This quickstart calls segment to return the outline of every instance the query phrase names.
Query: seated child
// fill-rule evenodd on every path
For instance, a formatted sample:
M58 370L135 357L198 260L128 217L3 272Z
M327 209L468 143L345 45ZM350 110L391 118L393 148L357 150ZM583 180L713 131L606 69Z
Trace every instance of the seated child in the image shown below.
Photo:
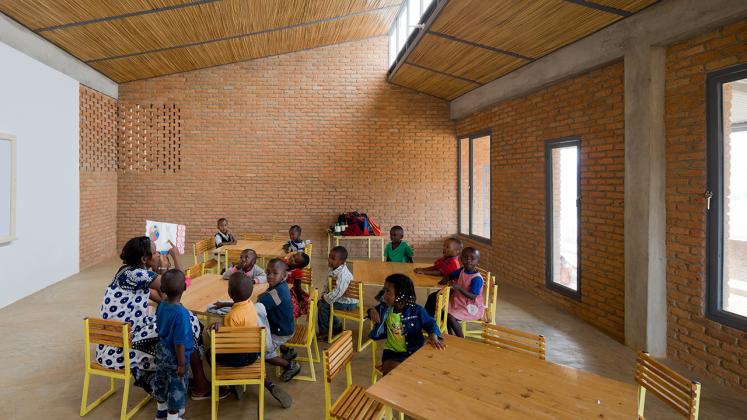
M301 239L301 233L302 231L300 225L294 225L289 228L289 240L283 245L283 249L286 253L295 252L305 252L306 241Z
M235 272L229 276L228 285L228 293L233 302L216 302L214 305L218 307L230 307L230 310L223 319L223 325L231 327L258 327L258 317L256 308L254 304L250 299L253 291L253 284L252 280L241 272ZM221 364L233 367L239 367L246 366L255 362L260 354L254 353L247 353L245 354L220 354L216 355L216 361ZM220 323L216 322L212 327L217 331L220 327Z
M403 274L392 274L385 279L383 301L373 308L368 308L368 315L374 325L368 336L375 340L386 339L382 356L383 368L383 375L387 374L405 360L410 355L422 347L425 341L422 331L429 333L428 341L434 348L441 349L446 348L440 339L441 335L435 320L420 306L416 304L416 297L413 284L410 278Z
M288 382L300 372L300 365L294 360L289 361L279 355L278 349L294 335L295 323L291 302L290 292L286 281L287 275L287 265L281 260L276 258L269 261L267 267L267 280L269 287L266 292L260 295L257 300L264 306L271 335L271 344L266 350L266 362L272 365L283 367L281 378L284 382Z
M329 271L328 276L334 278L336 282L336 286L332 291L328 290L328 283L324 285L323 292L318 304L318 316L317 329L319 337L326 338L328 335L330 312L330 305L334 305L335 310L350 311L357 309L358 300L343 296L353 279L353 275L346 266L346 262L348 255L347 249L341 246L336 246L329 252L328 261ZM333 333L339 333L342 329L342 323L336 316L333 320Z
M472 247L466 247L462 252L460 258L462 264L461 268L450 274L450 279L449 284L451 288L448 310L448 318L447 322L450 333L459 337L463 337L463 332L461 328L461 321L466 320L470 321L475 320L482 320L484 313L484 307L482 293L484 281L477 270L477 266L480 258L480 254L478 250Z
M459 256L462 250L463 244L459 239L453 238L447 238L443 244L443 256L434 262L433 266L422 268L416 268L414 272L420 274L433 275L443 277L439 284L446 285L449 279L449 275L460 268L459 260ZM425 307L426 311L433 317L435 314L437 292L429 294Z
M414 256L414 252L407 242L403 241L404 231L401 226L393 226L390 230L390 236L391 242L387 244L384 250L385 261L413 263L412 257Z
M310 260L308 255L302 252L295 252L287 255L284 260L288 266L289 271L287 280L291 293L291 299L293 308L294 318L298 318L309 313L308 312L309 294L301 288L301 281L304 275L304 268L308 266Z
M251 279L254 284L267 283L267 278L263 269L256 264L257 255L255 251L251 249L246 249L241 252L239 263L233 266L223 274L223 279L228 280L233 273L240 272Z
M185 288L185 276L179 269L170 269L162 276L160 289L166 298L160 302L157 309L156 321L159 339L155 360L156 366L156 376L154 386L154 394L157 404L156 419L178 420L184 412L188 386L188 375L186 371L186 365L194 348L194 336L192 331L189 313L180 303L180 299Z
M232 233L228 229L228 222L226 218L220 218L217 222L218 231L215 235L215 241L216 249L224 245L231 245L236 244L236 239Z

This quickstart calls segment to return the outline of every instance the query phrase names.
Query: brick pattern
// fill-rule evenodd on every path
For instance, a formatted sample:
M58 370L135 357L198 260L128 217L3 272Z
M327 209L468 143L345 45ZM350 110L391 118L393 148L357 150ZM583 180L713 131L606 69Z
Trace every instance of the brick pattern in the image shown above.
M457 133L464 134L492 128L491 154L492 212L492 245L465 241L483 250L483 264L496 274L499 281L518 285L547 300L558 304L619 340L624 339L624 244L623 240L624 122L624 69L622 63L615 63L517 99L507 100L457 122ZM581 141L581 240L580 261L582 298L579 302L562 296L545 288L544 146L546 141L571 136L579 137Z
M80 227L79 259L81 270L116 255L117 199L117 142L116 131L117 101L112 98L87 87L80 85Z
M177 173L181 168L181 124L180 109L174 104L130 104L119 107L118 136L118 157L119 169L125 171L138 171L151 172L156 171Z
M372 215L387 235L390 225L401 224L418 255L439 255L442 238L456 231L456 144L446 102L386 82L387 38L375 38L134 82L120 85L120 110L142 104L174 103L181 111L181 170L177 173L123 171L118 177L118 243L143 232L145 218L186 224L188 243L214 234L218 217L227 217L233 232L286 233L290 224L301 224L305 237L316 243L314 254L326 252L326 230L340 211L357 210Z
M668 355L690 367L696 374L710 376L724 384L747 391L747 334L705 318L705 234L706 218L704 192L706 188L706 112L705 81L707 73L739 63L747 62L747 19L670 46L667 51L666 109L667 161L667 241Z

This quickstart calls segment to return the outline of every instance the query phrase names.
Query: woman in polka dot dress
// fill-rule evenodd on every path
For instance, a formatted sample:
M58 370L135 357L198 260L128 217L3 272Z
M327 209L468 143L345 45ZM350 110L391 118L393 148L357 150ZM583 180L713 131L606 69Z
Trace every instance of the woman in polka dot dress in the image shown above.
M147 310L148 300L160 301L160 276L148 268L157 270L160 264L161 256L156 250L155 244L146 236L132 238L126 243L120 257L124 264L115 275L105 292L103 301L100 309L102 318L127 322L130 324L132 342L130 354L132 372L135 377L135 384L152 394L155 371L155 353L159 342L155 314L149 315ZM210 385L206 378L199 355L201 353L201 326L195 316L190 313L190 320L195 339L195 348L200 348L200 351L193 352L190 363L194 377L191 381L193 385L193 398L209 397ZM122 348L98 345L96 359L100 365L113 369L123 369L123 359ZM179 267L174 248L170 252L178 269Z

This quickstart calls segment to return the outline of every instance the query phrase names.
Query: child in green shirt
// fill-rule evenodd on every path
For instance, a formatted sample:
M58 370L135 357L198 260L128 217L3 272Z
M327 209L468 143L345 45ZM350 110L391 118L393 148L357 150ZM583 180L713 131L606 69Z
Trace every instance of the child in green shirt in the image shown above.
M412 263L414 254L413 250L407 243L403 241L404 231L401 226L393 226L390 230L390 236L391 242L387 244L384 251L385 261L392 262L401 262Z

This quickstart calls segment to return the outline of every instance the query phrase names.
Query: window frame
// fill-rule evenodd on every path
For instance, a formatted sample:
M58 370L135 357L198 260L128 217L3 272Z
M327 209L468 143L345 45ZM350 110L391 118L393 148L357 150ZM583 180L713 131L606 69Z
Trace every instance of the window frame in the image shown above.
M462 135L457 135L456 139L457 145L457 226L457 232L459 236L468 238L474 241L490 245L492 236L492 203L493 199L492 176L492 156L489 157L491 172L490 178L491 184L488 196L489 196L488 211L491 215L491 221L488 227L488 233L490 237L485 237L478 235L472 233L473 229L472 223L473 203L474 198L473 194L474 176L474 167L473 163L474 159L473 148L473 144L475 139L487 136L489 138L491 150L492 150L492 129L482 130ZM464 234L461 230L461 225L464 215L462 214L461 203L462 190L461 185L462 167L461 158L462 146L461 141L468 138L469 150L469 192L468 227L469 233Z
M722 85L731 82L747 78L747 63L736 65L706 74L706 101L707 159L706 163L707 181L707 191L713 194L710 200L710 208L706 207L706 226L705 237L706 241L705 288L705 312L706 318L743 331L747 331L747 317L723 309L723 294L724 216L724 190L725 180L723 176L724 165L723 112L723 104Z
M582 145L580 136L570 136L546 141L544 154L545 164L545 280L546 288L570 298L580 301L582 297L582 276L581 219L581 174L582 160L581 149ZM576 146L578 150L577 167L577 216L577 287L575 291L568 287L553 282L553 231L554 227L553 220L553 190L552 151L556 148Z

